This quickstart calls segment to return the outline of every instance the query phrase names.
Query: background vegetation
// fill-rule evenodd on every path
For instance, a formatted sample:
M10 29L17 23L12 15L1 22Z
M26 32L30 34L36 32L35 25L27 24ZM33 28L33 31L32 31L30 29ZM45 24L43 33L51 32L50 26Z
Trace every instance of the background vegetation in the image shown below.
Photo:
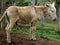
M44 26L41 25L41 21L40 24L38 21L37 27L41 28L37 30L36 31L36 35L38 36L42 36L52 40L55 40L60 41L60 35L56 32L58 32L58 27L57 23L56 23L52 21L51 23L51 20L49 20L50 22L44 24ZM31 4L32 2L32 0L15 0L17 6L28 6L30 2ZM16 33L20 33L27 34L28 36L29 32L29 29L20 28L16 29L12 29L14 30L10 32ZM6 7L7 9L7 7L12 5L14 2L14 0L6 0L6 4L5 2ZM40 4L44 4L48 2L48 0L38 0L38 6ZM56 8L59 3L60 5L60 0L57 0L56 6ZM1 13L1 7L0 8L0 15ZM1 2L1 0L0 0L0 4ZM0 5L1 6L1 3Z
M28 6L30 2L31 4L32 2L32 0L9 0L5 0L6 3L5 4L6 8L14 3L14 1L15 1L17 6ZM47 0L38 0L38 2L37 0L38 4L44 4L49 1ZM1 6L0 8L0 14L1 12ZM1 0L0 1L0 7L1 5Z

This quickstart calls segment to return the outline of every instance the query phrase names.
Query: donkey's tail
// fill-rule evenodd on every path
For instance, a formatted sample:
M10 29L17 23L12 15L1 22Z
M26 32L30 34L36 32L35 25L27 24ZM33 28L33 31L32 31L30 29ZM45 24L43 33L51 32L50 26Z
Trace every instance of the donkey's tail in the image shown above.
M0 24L2 22L7 13L6 10L3 15L0 19Z

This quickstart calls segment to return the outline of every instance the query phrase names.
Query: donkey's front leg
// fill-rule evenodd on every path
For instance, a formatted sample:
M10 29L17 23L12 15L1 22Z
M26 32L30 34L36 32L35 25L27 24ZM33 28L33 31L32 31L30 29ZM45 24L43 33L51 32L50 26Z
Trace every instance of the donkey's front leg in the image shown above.
M36 40L35 34L36 28L36 22L32 22L31 24L30 31L30 39L32 40Z

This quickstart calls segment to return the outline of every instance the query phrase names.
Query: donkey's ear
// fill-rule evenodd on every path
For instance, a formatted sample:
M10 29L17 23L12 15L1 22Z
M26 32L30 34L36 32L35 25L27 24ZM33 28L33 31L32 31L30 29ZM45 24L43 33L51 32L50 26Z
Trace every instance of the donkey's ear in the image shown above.
M50 7L49 4L46 4L47 7Z
M55 6L55 2L56 4L55 0L52 4L52 6Z
M46 5L48 7L50 7L51 3L49 2L47 2Z

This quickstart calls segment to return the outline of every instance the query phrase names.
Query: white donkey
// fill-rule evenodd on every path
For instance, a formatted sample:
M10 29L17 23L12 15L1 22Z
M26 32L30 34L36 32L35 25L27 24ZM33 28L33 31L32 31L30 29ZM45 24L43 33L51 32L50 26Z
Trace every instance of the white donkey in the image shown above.
M4 13L0 20L0 23L4 18L5 16L9 21L7 24L6 28L5 28L7 36L7 42L10 43L11 43L11 39L10 32L16 22L16 21L22 24L31 24L30 27L30 34L29 35L30 39L36 40L35 36L36 24L38 21L39 20L42 18L43 18L44 15L50 15L52 18L52 20L56 20L57 18L56 14L56 10L54 2L52 4L48 4L41 6L27 6L23 7L13 6L8 7Z

